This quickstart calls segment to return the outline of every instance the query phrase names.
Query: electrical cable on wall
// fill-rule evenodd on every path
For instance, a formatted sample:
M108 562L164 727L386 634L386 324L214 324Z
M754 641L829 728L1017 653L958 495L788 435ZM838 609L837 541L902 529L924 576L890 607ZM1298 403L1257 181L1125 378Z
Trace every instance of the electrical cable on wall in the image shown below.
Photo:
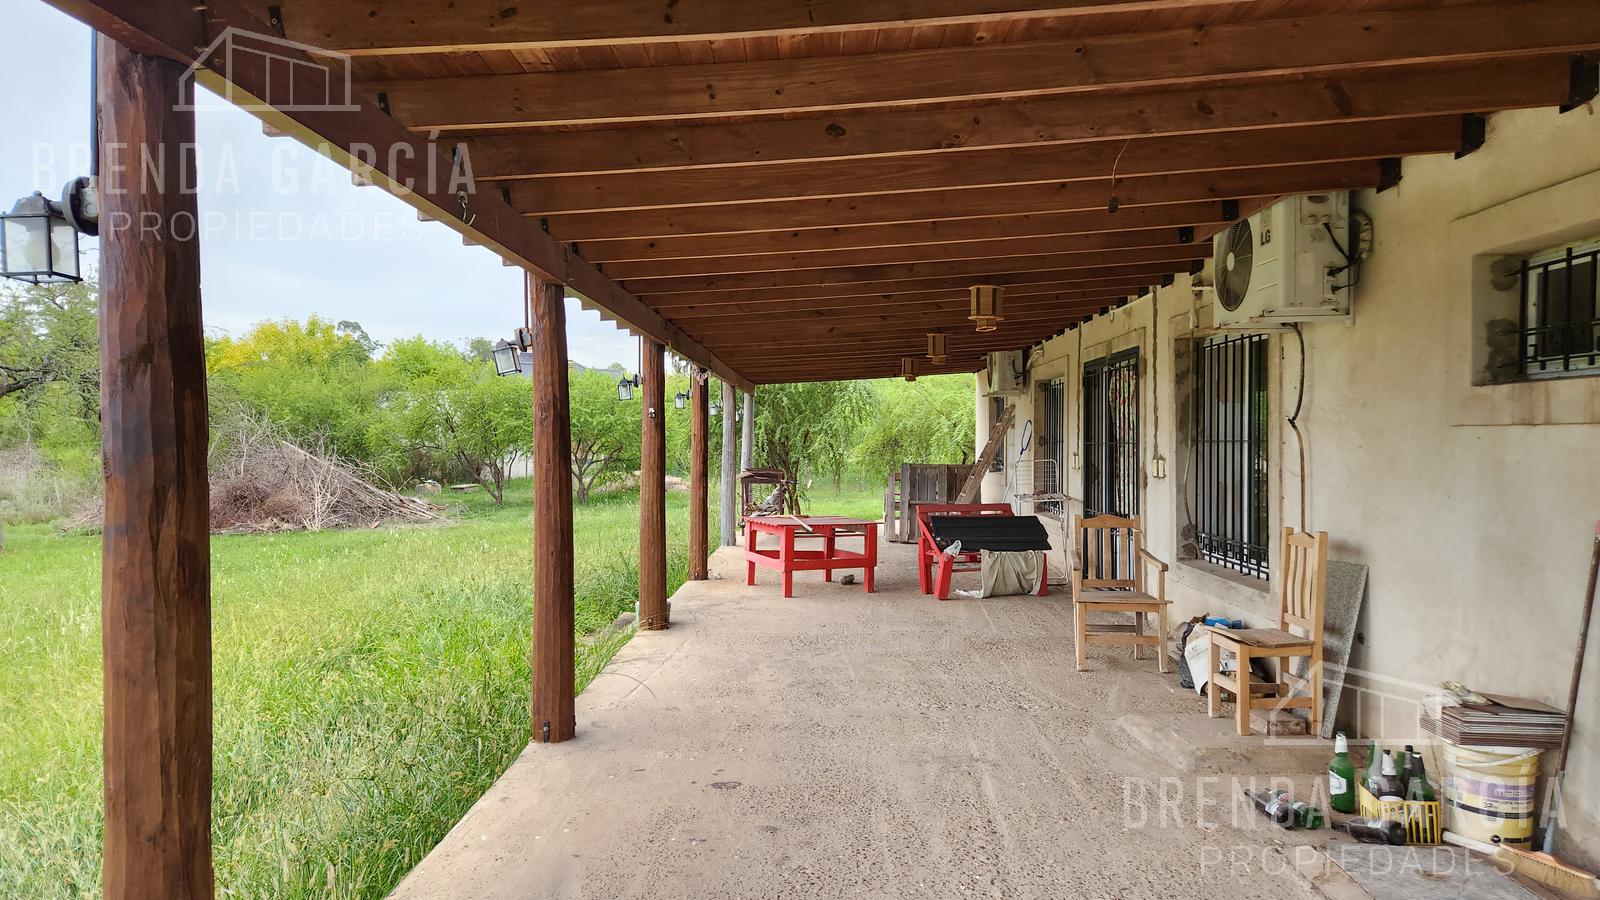
M1300 532L1307 532L1306 500L1307 492L1307 475L1305 465L1305 442L1303 434L1298 424L1298 419L1302 411L1305 392L1307 361L1306 343L1299 323L1290 323L1290 327L1297 337L1299 353L1299 375L1294 412L1288 417L1287 422L1296 436L1298 449L1299 507Z

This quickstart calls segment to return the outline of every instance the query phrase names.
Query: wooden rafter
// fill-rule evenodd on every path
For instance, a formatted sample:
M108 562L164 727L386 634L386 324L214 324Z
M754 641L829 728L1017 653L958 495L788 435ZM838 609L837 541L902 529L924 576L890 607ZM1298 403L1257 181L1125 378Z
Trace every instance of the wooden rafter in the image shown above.
M1537 53L1586 52L1600 47L1600 21L1590 0L1510 1L1266 20L1160 32L1096 35L1066 41L1037 41L874 54L660 67L376 81L369 86L388 95L393 114L412 128L451 130L663 120L820 111L976 99L1018 98L1085 90L1194 83L1225 77L1282 77L1291 74L1420 63L1510 59Z
M846 199L826 198L769 203L749 203L687 208L571 214L544 217L551 233L580 246L591 237L645 237L716 234L926 222L931 220L1079 211L1106 211L1112 194L1109 177L1096 182L1065 181L974 190L942 190ZM1382 168L1376 159L1346 163L1221 170L1199 173L1120 178L1114 193L1124 207L1374 187L1381 182Z
M933 155L793 163L764 166L531 179L510 183L512 205L540 216L598 211L711 206L716 204L878 195L957 188L984 188L1081 180L1101 182L1103 195L1113 195L1112 178L1176 174L1314 163L1319 164L1457 150L1463 145L1461 116L1321 125L1277 129L995 149Z
M915 155L1081 141L1365 121L1555 105L1566 101L1571 56L1559 55L1413 68L1302 75L1288 81L1164 88L1114 95L1076 94L948 109L864 109L800 118L559 132L515 133L472 137L467 142L478 176L492 178L678 170L717 166L747 166L811 160Z

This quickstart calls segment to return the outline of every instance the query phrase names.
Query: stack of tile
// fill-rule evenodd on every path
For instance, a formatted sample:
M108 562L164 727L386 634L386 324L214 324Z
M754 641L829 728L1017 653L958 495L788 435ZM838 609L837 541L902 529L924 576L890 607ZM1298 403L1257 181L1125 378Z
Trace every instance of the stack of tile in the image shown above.
M1563 712L1540 702L1524 698L1484 694L1492 702L1481 705L1442 706L1439 718L1433 718L1425 707L1420 719L1421 727L1427 732L1462 746L1488 746L1550 748L1558 747L1566 727L1567 717Z

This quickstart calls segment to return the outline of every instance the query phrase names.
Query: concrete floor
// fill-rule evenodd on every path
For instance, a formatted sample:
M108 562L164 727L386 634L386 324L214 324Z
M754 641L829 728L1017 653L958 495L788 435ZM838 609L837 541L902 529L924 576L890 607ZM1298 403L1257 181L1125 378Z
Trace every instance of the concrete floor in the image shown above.
M889 544L882 551L875 594L802 573L792 601L780 598L776 573L760 570L756 588L744 586L742 557L723 549L712 559L713 581L688 585L674 597L671 630L637 635L578 701L578 739L564 744L531 746L437 848L396 888L396 898L814 897L1285 898L1320 896L1275 847L1289 837L1234 805L1228 777L1135 739L1126 723L1174 722L1243 753L1263 739L1231 736L1228 720L1207 720L1202 699L1121 648L1091 647L1089 673L1074 672L1070 604L1064 595L939 602L918 593L910 548Z

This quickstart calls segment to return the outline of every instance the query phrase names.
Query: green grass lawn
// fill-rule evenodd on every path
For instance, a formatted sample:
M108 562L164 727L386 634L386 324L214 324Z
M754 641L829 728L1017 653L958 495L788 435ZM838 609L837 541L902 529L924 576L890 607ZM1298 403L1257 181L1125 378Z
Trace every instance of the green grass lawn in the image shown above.
M467 495L455 525L435 527L216 537L212 542L215 715L214 847L219 897L381 897L430 849L527 743L532 568L529 482L513 483L501 509L483 495ZM58 534L44 526L8 527L0 571L0 897L77 897L98 895L101 815L100 537ZM632 493L598 497L576 513L577 622L580 633L594 632L635 604L637 579L638 498ZM817 485L806 511L879 517L881 487ZM687 495L668 494L669 591L680 585L686 568ZM580 642L577 685L586 686L628 637L626 633L605 642Z

